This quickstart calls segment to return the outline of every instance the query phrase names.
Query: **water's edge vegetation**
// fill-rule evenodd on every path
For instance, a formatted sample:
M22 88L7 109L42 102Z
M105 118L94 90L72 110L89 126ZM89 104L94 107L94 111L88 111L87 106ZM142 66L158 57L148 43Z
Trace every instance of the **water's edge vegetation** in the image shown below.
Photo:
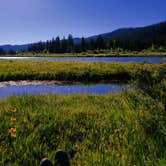
M166 51L161 52L157 51L151 51L147 50L141 51L123 51L101 50L96 50L94 51L90 51L78 53L72 52L74 53L47 53L41 52L43 53L27 52L19 52L15 54L10 53L10 51L8 54L0 55L3 57L139 57L137 56L144 57L150 57L159 56L165 57L166 55Z

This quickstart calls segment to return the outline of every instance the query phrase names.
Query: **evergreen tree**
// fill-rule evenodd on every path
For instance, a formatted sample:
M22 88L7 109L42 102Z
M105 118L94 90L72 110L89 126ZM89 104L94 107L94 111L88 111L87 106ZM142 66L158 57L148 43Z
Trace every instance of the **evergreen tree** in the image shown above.
M7 50L7 54L11 55L15 55L16 53L17 52L11 49L8 51Z
M82 37L81 42L81 51L84 52L87 50L86 42L84 37Z
M75 44L74 47L74 52L78 53L82 52L82 49L81 44Z
M68 36L67 47L67 52L71 52L74 51L74 43L72 35L71 34Z
M3 48L0 48L0 55L5 55L6 53Z
M66 53L67 51L67 43L68 43L66 39L65 38L64 36L63 39L61 41L61 53Z
M102 36L100 34L97 38L97 47L99 50L104 48L104 40Z
M88 49L93 50L97 49L96 48L96 41L95 43L94 39L90 39Z
M60 53L61 49L61 45L59 35L57 38L56 36L55 45L55 51L56 53Z
M50 53L56 53L56 42L54 38L53 37L50 45Z

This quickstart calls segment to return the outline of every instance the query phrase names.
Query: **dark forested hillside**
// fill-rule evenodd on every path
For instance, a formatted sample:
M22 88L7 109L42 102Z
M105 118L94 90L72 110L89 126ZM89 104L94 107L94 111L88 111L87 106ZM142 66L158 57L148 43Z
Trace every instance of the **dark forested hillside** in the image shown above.
M59 37L56 38L51 40L44 43L40 43L33 45L29 46L29 51L34 51L36 52L45 51L53 53L57 53L62 52L60 53L69 52L83 52L88 50L113 49L122 48L120 49L131 51L139 51L150 48L150 47L154 49L159 48L161 49L159 50L165 50L166 48L166 21L160 23L149 26L138 28L124 28L116 30L110 33L101 34L96 36L94 36L87 38L74 38L73 39L71 35L69 35L68 39L64 39L60 41L59 42ZM66 47L64 47L64 44L66 44Z
M142 40L147 41L154 40L152 41L161 40L166 40L166 21L163 22L149 26L138 28L124 28L113 31L113 32L101 34L101 35L104 39L121 40ZM98 37L96 36L92 36L87 39L95 39Z

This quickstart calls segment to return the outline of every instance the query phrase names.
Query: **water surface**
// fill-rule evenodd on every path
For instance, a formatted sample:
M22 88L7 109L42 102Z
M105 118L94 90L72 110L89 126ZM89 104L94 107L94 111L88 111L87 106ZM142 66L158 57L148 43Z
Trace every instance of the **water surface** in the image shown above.
M30 84L28 83L27 85L23 84L24 85L18 84L9 85L7 84L0 84L0 98L5 98L9 96L16 95L35 94L59 94L63 95L68 94L102 94L113 93L124 90L125 89L130 88L130 85L125 85L107 84L102 83L100 84L92 84L88 85L82 84L66 85L52 84Z
M161 57L155 56L151 57L147 56L138 56L136 57L0 57L0 59L15 60L15 59L20 60L69 60L80 61L84 61L101 62L110 62L114 61L125 62L144 62L155 63L166 62L166 57Z

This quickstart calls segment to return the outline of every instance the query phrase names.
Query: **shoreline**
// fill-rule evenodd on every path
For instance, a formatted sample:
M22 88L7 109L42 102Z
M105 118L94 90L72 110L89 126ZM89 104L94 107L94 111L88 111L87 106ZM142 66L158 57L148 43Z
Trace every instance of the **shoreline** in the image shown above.
M79 53L77 54L75 53L71 54L73 53L63 54L47 54L43 53L37 54L24 54L8 55L3 55L3 56L1 55L0 57L166 57L166 52L162 53L155 52L157 53L136 53L138 54L130 53L122 53L116 54L118 53L114 53L110 54L112 53L104 54L105 53L91 54L86 53L84 54L79 54Z
M4 81L0 82L0 87L12 86L27 85L51 85L55 84L60 85L63 83L59 81L50 81L44 80L46 81L32 80L22 80L14 81L10 80L12 81Z
M79 84L85 85L89 85L104 84L113 84L122 85L127 84L123 82L110 81L106 81L104 80L93 82L86 82L70 81L66 81L50 80L40 80L42 81L38 80L19 80L15 81L11 80L9 81L0 81L0 89L1 87L14 86L35 85L81 85ZM132 82L127 82L127 83L131 83Z

